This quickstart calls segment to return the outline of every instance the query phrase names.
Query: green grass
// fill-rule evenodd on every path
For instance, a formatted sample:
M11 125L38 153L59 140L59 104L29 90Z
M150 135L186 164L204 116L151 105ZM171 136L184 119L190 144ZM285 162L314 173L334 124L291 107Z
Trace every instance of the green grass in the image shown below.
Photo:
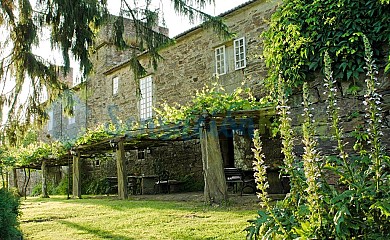
M103 198L75 199L67 200L62 196L53 196L49 199L29 198L22 202L21 228L26 239L53 239L57 240L64 239L119 239L123 240L142 239L184 239L188 240L207 239L245 239L245 233L243 229L248 225L246 221L255 218L257 212L254 208L246 210L239 206L221 207L210 207L198 202L185 202L141 200L116 200L112 198Z

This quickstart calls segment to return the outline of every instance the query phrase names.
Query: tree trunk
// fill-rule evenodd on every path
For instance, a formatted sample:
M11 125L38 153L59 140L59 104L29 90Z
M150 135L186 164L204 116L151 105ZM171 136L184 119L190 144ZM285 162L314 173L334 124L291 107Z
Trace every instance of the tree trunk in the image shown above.
M9 174L8 170L6 170L5 175L5 189L9 190Z
M220 147L217 127L215 122L213 120L209 126L209 130L206 125L206 127L200 129L200 138L202 154L203 169L205 186L204 189L204 197L206 202L210 204L215 203L220 204L227 200L227 190L223 167L223 161L221 152Z
M24 197L26 201L26 198L27 190L31 175L31 171L29 167L28 170L28 175L26 183L25 181L24 190Z
M127 199L128 195L127 186L127 172L125 166L125 158L124 145L122 141L118 141L118 149L116 150L117 158L117 169L118 189L118 198L121 199Z
M5 189L6 188L5 183L5 181L3 169L4 168L0 167L0 172L2 180L2 188Z
M45 198L49 198L47 186L47 170L46 161L44 160L43 159L41 167L42 173L42 196L40 197Z
M78 151L77 153L74 157L73 155L73 187L72 189L74 198L80 198L81 200L81 177L80 179L81 173L81 167L80 154Z

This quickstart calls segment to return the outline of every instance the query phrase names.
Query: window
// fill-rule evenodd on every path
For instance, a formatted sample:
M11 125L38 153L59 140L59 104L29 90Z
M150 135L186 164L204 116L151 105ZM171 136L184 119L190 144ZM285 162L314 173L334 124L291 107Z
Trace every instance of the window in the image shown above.
M49 132L50 131L53 129L54 121L54 115L53 110L50 110L48 113L49 121L48 119L48 124L47 128Z
M137 159L140 160L144 160L145 158L145 149L138 149L137 152Z
M76 107L74 104L73 109L73 116L70 116L68 120L69 124L74 124L75 122L76 111Z
M141 95L140 102L140 117L141 121L143 121L152 118L152 114L153 114L152 110L153 96L153 89L152 91L153 85L152 78L153 77L149 76L142 79L140 79L140 91Z
M72 81L72 85L73 87L78 85L81 84L83 79L82 74L78 65L77 63L74 67L73 65L73 72Z
M241 69L246 67L246 63L245 48L245 39L244 37L239 39L234 40L234 60L235 70Z
M215 49L215 64L216 69L215 69L216 74L221 75L226 74L226 60L225 51L225 47L224 45Z
M80 74L78 74L74 76L73 79L73 86L76 86L82 82L81 80L82 78Z
M100 160L96 159L95 161L95 165L96 167L100 167Z
M118 77L114 77L112 80L112 85L113 95L117 95L119 88L119 79Z

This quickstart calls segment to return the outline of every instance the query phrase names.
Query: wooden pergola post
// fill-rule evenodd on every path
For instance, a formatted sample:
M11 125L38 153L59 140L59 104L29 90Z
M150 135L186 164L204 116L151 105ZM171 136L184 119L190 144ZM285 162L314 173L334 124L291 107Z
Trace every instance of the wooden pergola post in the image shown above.
M47 176L48 172L47 171L46 161L47 160L43 159L41 167L42 173L42 198L49 198L47 186Z
M81 167L80 152L78 151L77 150L76 155L73 155L73 197L76 198L80 198L81 200Z
M124 145L123 141L119 141L117 144L116 154L117 160L117 169L118 189L118 198L121 199L127 199L128 195L127 184L127 170L125 166L125 156Z
M220 149L219 138L217 127L215 122L213 121L209 124L206 120L199 130L200 132L200 137L202 157L203 166L204 182L205 182L204 193L205 202L210 204L215 203L220 204L228 199L226 182L224 174L222 154Z

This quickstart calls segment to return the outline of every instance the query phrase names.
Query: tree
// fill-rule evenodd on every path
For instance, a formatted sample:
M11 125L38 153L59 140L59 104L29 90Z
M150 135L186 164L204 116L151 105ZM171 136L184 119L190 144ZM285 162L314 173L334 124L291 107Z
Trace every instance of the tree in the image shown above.
M0 43L3 50L8 48L9 52L3 52L3 56L0 60L0 82L2 90L0 94L0 110L9 107L8 121L25 122L28 126L32 119L39 123L48 118L45 112L45 105L40 103L40 98L46 88L49 98L49 103L61 96L69 100L69 87L59 80L60 75L64 75L69 72L71 55L79 62L84 78L92 71L92 64L89 58L90 51L93 50L94 38L99 28L106 23L109 15L107 8L108 0L19 0L15 1L5 0L0 2L0 24L5 33L5 39ZM139 7L139 1L121 0L120 14L114 23L115 34L114 39L115 45L121 49L134 49L133 55L128 57L132 60L132 68L136 77L144 75L145 70L135 57L135 53L142 51L148 51L155 69L161 57L157 51L163 46L171 41L168 37L153 31L153 27L157 25L159 17L163 14L158 9L152 10L153 0L142 1L143 7ZM214 3L214 0L170 0L178 14L188 17L190 21L197 19L204 21L204 27L210 27L223 37L231 36L226 27L222 22L220 18L209 15L201 11L206 5ZM42 41L42 33L48 30L51 49L61 50L64 66L60 68L54 64L33 53L33 49ZM136 40L130 44L126 43L123 37L124 31L123 18L129 18L134 21L136 32ZM26 84L29 88L25 104L21 104L21 97L23 89ZM71 101L66 101L64 110L72 114ZM14 79L11 85L8 79ZM15 129L15 124L9 126ZM31 5L36 2L35 6Z

